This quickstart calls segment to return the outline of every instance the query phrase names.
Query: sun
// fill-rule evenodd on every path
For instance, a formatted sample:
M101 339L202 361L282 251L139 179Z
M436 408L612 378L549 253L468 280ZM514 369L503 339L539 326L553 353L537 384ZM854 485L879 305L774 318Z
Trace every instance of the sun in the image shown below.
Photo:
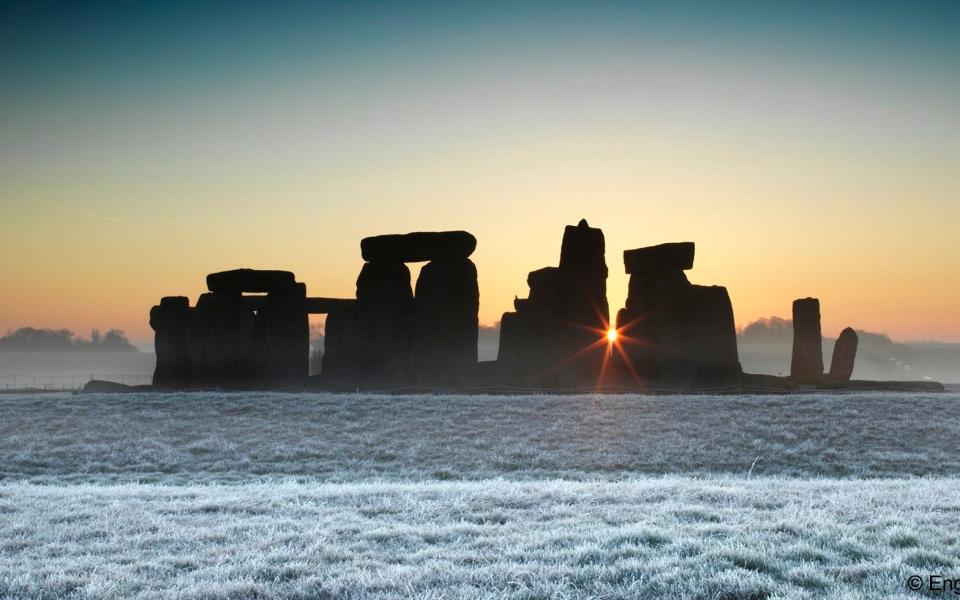
M610 327L606 334L607 340L611 343L616 342L618 336L617 329Z

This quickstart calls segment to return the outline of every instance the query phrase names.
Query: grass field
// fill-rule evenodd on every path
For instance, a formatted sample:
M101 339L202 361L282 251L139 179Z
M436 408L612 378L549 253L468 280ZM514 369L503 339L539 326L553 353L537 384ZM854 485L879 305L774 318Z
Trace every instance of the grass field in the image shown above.
M55 394L0 396L0 479L41 483L91 482L226 483L276 477L349 482L376 480L406 481L504 478L517 480L570 479L622 479L641 475L684 474L707 476L748 474L797 477L863 477L960 476L960 394L853 394L774 396L378 396L314 394L209 394L93 395Z
M0 597L7 598L334 598L399 597L574 598L912 598L905 582L910 575L960 577L960 395L662 396L387 397L280 394L63 395L0 396Z

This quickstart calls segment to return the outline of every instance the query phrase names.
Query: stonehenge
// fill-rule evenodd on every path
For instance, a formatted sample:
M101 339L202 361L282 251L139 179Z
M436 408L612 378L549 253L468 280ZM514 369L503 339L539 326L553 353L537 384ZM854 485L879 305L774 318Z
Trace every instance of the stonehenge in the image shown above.
M199 297L195 306L190 308L188 298L180 296L164 297L150 312L150 325L154 329L157 364L154 375L154 387L171 389L216 388L258 389L304 385L307 378L309 354L309 314L352 310L355 301L326 298L307 298L305 285L297 282L292 272L245 269L237 269L207 275L208 291Z
M757 384L836 386L860 385L851 381L858 345L857 332L847 327L835 344L829 373L824 374L819 300L810 297L793 302L793 353L789 378L742 374L732 304L726 287L691 284L686 273L694 264L694 242L666 243L623 251L623 266L630 279L625 306L617 312L612 333L608 299L604 233L584 220L564 227L558 264L527 273L528 297L513 299L513 311L502 314L497 361L478 362L479 300L478 272L471 258L478 240L466 231L417 232L366 237L359 243L363 264L357 277L355 298L312 297L291 271L238 269L207 274L207 289L191 307L187 296L166 296L150 310L150 325L155 332L156 365L152 384L158 389L273 389L314 387L337 390L457 390L504 386L545 390L614 387L688 389ZM310 376L310 314L327 314L321 372ZM413 282L409 263L424 263Z
M736 380L741 375L732 305L726 287L691 285L684 271L693 267L695 245L691 242L665 244L625 251L623 255L625 270L630 276L626 306L618 312L616 326L622 341L621 359L634 380L664 382L682 385L720 384Z

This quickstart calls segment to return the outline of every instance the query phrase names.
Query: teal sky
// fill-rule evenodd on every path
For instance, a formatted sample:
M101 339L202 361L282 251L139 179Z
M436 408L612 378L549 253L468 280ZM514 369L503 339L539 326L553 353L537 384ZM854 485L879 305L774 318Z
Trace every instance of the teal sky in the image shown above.
M421 229L469 229L480 241L476 257L481 279L481 321L492 324L524 289L525 272L556 262L562 226L584 217L607 232L611 308L622 306L626 281L618 255L627 248L687 238L699 242L693 281L728 285L740 325L762 316L787 315L792 297L820 295L828 334L849 324L906 339L960 339L960 270L954 268L960 207L960 4L955 2L691 3L429 3L387 6L358 3L144 3L119 7L95 3L6 3L0 13L0 248L6 258L0 272L11 285L0 300L0 330L24 325L123 328L139 341L150 339L145 314L162 294L199 294L208 271L239 266L293 268L315 295L350 295L360 264L359 239L365 235Z

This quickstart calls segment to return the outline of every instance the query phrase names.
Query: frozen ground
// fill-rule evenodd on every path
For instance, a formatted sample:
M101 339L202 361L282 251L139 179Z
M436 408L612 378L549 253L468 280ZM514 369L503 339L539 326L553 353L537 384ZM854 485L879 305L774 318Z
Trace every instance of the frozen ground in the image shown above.
M804 477L960 476L960 394L851 394L780 396L383 396L311 394L221 394L67 395L0 395L0 479L46 483L87 482L228 483L280 477L349 482L375 479L406 481L501 478L514 479L614 479L661 474L746 475L752 466L754 475Z
M387 397L279 394L59 395L0 395L0 598L361 598L373 597L544 598L913 598L905 583L910 575L960 578L960 394L855 394L834 396Z
M39 486L9 483L0 488L0 597L352 598L389 597L541 598L545 597L668 598L864 598L909 597L904 581L912 574L956 574L960 565L960 500L956 492L960 480L921 480L825 481L733 479L703 480L667 477L623 482L463 482L332 484L276 483L221 486Z

